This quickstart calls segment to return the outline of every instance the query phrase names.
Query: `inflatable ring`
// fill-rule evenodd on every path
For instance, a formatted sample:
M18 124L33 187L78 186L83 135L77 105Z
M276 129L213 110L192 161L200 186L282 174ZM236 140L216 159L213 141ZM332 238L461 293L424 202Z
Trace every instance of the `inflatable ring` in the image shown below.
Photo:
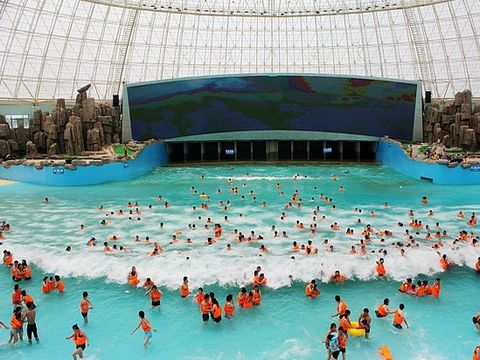
M175 234L177 236L179 236L183 234L182 231L176 231Z
M355 328L359 325L357 321L351 321L351 325L352 327L347 330L347 333L350 335L359 337L360 336L364 336L365 334L365 329L359 329Z
M382 359L387 360L391 360L394 358L392 358L390 350L388 346L384 345L380 347L379 346L378 352Z
M206 198L209 196L205 194L201 194L200 197L201 198Z

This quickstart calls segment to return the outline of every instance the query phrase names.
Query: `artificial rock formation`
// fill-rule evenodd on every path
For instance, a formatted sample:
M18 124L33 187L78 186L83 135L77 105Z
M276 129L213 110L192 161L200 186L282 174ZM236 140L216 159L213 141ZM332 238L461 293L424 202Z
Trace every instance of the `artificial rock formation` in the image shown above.
M96 104L95 99L87 97L87 90L91 88L89 84L78 89L78 93L73 108L67 109L64 99L58 99L56 106L51 113L35 110L28 129L21 127L12 130L1 114L0 117L0 159L10 154L17 156L25 155L29 157L40 157L42 153L50 156L63 155L80 155L85 151L99 151L105 146L120 142L121 134L120 108L114 108L107 103Z
M472 102L472 94L470 90L465 90L456 94L454 100L448 104L443 104L436 102L430 104L426 104L424 110L424 141L429 142L437 142L440 140L445 147L457 147L462 148L466 151L477 151L480 146L480 105L475 106Z

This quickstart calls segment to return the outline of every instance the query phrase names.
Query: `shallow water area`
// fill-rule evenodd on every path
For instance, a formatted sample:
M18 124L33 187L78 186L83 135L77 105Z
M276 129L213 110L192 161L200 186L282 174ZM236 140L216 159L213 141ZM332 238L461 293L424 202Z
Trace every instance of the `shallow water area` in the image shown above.
M480 339L471 321L473 314L479 311L480 278L471 270L480 251L468 244L450 245L460 230L478 232L477 227L467 227L466 221L471 212L479 212L478 196L479 186L439 186L407 179L382 165L234 165L231 171L224 165L172 167L159 168L148 175L133 181L75 188L44 187L17 183L0 187L0 217L13 226L2 245L18 259L24 258L36 265L32 283L20 282L38 303L38 322L41 345L22 344L13 349L7 344L8 334L1 330L0 353L21 358L68 359L74 344L63 339L71 334L71 325L77 323L83 327L78 307L82 291L88 291L94 307L86 331L93 344L85 351L88 359L140 358L217 359L246 358L272 359L326 358L323 341L335 309L334 295L338 294L345 299L355 321L364 306L372 312L385 297L389 297L392 309L403 301L411 328L398 332L391 325L391 319L373 319L371 339L348 337L349 359L375 358L378 347L385 344L390 346L395 359L468 359ZM180 298L177 290L183 276L188 275L192 289L201 286L215 293L222 305L227 293L237 294L239 286L248 285L258 264L267 275L269 287L263 290L262 305L249 311L237 309L234 320L223 319L220 324L202 324L198 306ZM399 281L411 276L432 281L441 271L438 254L425 239L425 228L415 238L420 248L406 248L406 257L401 257L391 243L405 240L404 232L411 218L406 214L410 210L434 231L447 230L442 251L461 266L441 274L443 291L440 299L412 297L398 293ZM164 292L161 312L146 313L157 331L148 350L143 351L141 331L129 336L138 321L138 310L147 310L150 302L140 289L132 289L126 285L126 273L135 264L142 280L151 276ZM395 234L382 242L374 235L366 256L348 255L349 248L360 240L363 227L368 223L377 231L390 228ZM351 280L342 285L320 283L321 297L313 301L304 297L305 283L313 278L325 283L337 268ZM5 268L0 274L0 321L10 320L10 295L13 284ZM64 276L67 290L64 294L41 294L40 283L44 273ZM204 240L213 235L213 223L205 230L205 221L209 217L224 228L223 235L215 245L206 245ZM315 256L291 252L293 240L303 245L310 239L320 252ZM247 235L253 230L265 238L251 243L237 243L231 233L235 228ZM389 279L376 280L374 268L382 250L387 250L385 262ZM138 201L141 215L106 216L107 211L130 210L125 204ZM103 241L128 247L129 252L107 255L102 250ZM296 189L303 200L302 207L283 209ZM149 257L153 245L144 243L146 235L166 249L159 256ZM334 246L334 253L327 252L322 244L325 238ZM272 224L279 232L286 231L289 237L273 237ZM86 244L91 236L97 239L97 247L89 248ZM341 231L331 231L329 226L336 221L341 227ZM295 229L296 220L305 223L306 230ZM308 226L317 223L316 235L309 234ZM421 196L428 196L429 205L421 205ZM260 243L268 247L269 253L259 252ZM329 204L319 198L321 194L334 200ZM311 217L315 206L319 207L316 221ZM344 235L347 227L354 228L354 235ZM466 219L456 218L459 210L465 213ZM169 244L176 232L179 243ZM230 200L226 210L218 202ZM120 238L117 242L107 240L114 234ZM203 191L212 201L198 197ZM224 251L227 243L232 245L232 252ZM238 187L238 195L229 191L231 187ZM199 209L202 203L208 203L208 209ZM286 220L280 220L281 212L286 212ZM67 245L73 247L70 253L64 252ZM402 228L396 226L398 220L406 225ZM104 219L110 223L106 226L99 224ZM167 208L163 205L166 200L172 205ZM143 241L134 243L135 235ZM193 185L198 193L189 191ZM105 211L96 210L102 204ZM197 230L188 229L194 223Z

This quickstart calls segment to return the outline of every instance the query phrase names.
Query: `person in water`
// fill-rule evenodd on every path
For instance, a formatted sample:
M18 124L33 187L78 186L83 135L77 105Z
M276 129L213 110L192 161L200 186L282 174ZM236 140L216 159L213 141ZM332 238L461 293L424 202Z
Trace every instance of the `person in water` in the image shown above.
M35 306L33 302L26 302L27 310L24 315L24 318L28 319L27 320L27 335L29 344L32 344L32 333L37 343L39 342L39 336L38 338L37 328L35 320L36 320L36 315Z
M91 304L90 300L87 299L88 296L88 292L84 291L86 292L83 292L83 296L81 301L80 304L80 308L83 319L85 324L88 323L88 311L93 308L92 304Z
M73 360L77 360L77 356L81 358L83 358L83 352L88 344L89 346L89 341L87 335L79 328L77 324L72 325L73 332L74 331L72 335L68 337L65 338L68 339L66 340L71 339L73 340L76 347L72 354Z
M150 323L148 319L145 318L145 314L144 311L139 311L140 322L139 323L136 328L132 331L131 335L133 335L141 326L144 333L145 334L144 341L144 347L146 350L149 342L149 341L152 337L152 331L156 333L156 329L153 328Z
M405 307L403 303L402 302L399 306L399 307L394 313L393 326L398 329L403 329L403 328L402 324L405 323L406 327L409 328L409 326L407 322L403 311Z
M475 326L479 332L480 330L480 312L478 313L477 313L473 316L472 321Z

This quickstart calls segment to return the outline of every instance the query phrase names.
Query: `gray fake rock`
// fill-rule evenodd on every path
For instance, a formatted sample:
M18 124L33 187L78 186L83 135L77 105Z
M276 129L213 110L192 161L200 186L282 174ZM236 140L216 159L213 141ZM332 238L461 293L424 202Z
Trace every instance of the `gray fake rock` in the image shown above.
M42 131L37 131L39 132L35 132L33 136L33 142L35 143L36 147L39 151L45 151L46 149L46 137L44 132Z
M9 131L10 129L8 124L0 124L0 139L7 139L8 135L9 135Z
M83 93L87 91L91 86L91 84L88 84L78 89L77 90L78 93Z
M464 102L463 99L463 93L461 92L459 92L455 94L454 106L462 106L460 105Z
M96 113L95 104L95 100L92 98L88 98L83 101L82 106L82 121L83 123L92 122L92 120L96 118L96 116L95 111Z
M26 143L26 142L30 140L30 136L29 131L22 126L19 126L19 127L15 129L15 137L18 144L19 150L23 152L25 151Z
M80 118L76 116L71 116L66 126L64 133L65 150L67 154L71 155L80 154L84 149L84 145L82 135L82 123Z
M462 92L462 102L470 105L471 107L472 103L472 94L471 90L467 89Z
M0 114L0 124L5 124L7 123L6 120L5 116Z
M9 139L8 140L9 144L11 153L17 153L19 149L19 146L17 142L12 138L11 138Z
M34 142L30 141L29 140L26 144L26 157L30 157L30 158L39 156L39 153L36 146Z
M0 157L2 158L11 153L9 141L7 140L0 140Z
M48 156L50 157L56 155L58 155L58 147L56 143L51 144L48 150Z

